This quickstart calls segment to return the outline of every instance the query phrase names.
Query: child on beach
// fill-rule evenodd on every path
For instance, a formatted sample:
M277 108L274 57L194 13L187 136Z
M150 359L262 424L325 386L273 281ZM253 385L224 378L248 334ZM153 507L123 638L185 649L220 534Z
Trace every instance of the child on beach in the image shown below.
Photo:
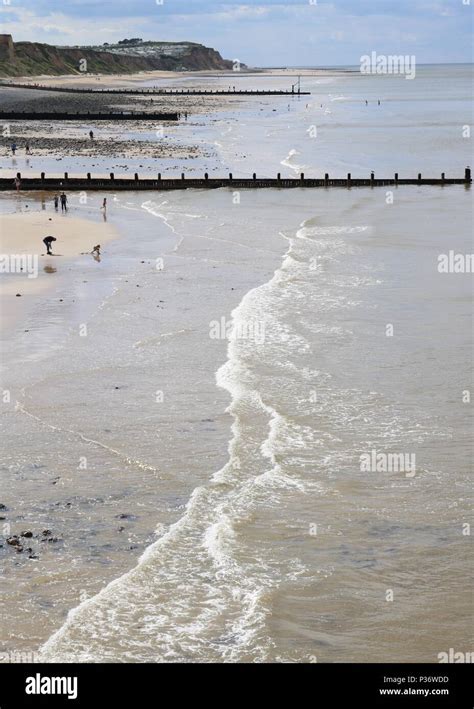
M19 177L15 177L14 182L16 189L17 192L21 191L20 190L21 185L21 181L20 181Z
M60 197L61 205L61 210L63 211L67 211L67 197L64 192L63 192Z

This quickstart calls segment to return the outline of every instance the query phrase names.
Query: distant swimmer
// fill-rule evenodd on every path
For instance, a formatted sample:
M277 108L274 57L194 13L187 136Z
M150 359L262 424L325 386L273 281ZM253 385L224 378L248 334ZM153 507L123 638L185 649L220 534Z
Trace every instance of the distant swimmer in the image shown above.
M43 243L46 245L47 251L47 255L52 255L52 251L51 246L52 242L55 242L57 239L51 236L48 236L43 239Z
M368 100L365 100L366 107L368 104Z
M61 207L62 211L67 211L67 197L65 193L63 192L60 196Z

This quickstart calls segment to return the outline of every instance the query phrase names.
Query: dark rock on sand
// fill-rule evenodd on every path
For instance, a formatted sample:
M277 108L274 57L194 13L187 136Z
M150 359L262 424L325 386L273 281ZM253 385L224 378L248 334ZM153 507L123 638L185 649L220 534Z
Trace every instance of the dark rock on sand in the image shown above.
M25 531L20 533L20 536L25 538L29 538L33 537L33 533L30 531Z

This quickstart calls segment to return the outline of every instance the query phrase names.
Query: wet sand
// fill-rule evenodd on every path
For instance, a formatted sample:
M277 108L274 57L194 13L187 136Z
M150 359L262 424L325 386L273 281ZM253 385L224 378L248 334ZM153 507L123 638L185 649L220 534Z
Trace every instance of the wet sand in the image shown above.
M54 289L67 274L73 264L86 260L93 260L91 253L94 246L100 244L102 248L118 236L116 230L104 220L105 214L101 211L100 222L51 211L36 211L35 199L22 197L24 213L6 214L1 216L0 243L0 253L2 260L2 278L0 282L0 324L3 328L10 327L26 316L27 309L37 305L37 298ZM58 240L52 244L53 255L47 255L43 239L47 236L53 236ZM31 213L24 212L31 208Z

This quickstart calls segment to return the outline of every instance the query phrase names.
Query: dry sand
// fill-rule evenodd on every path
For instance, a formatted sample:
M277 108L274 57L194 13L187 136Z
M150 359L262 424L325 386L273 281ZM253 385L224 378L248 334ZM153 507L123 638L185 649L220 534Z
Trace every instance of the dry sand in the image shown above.
M147 72L141 72L134 74L122 74L106 75L102 74L92 75L88 74L78 75L64 75L58 76L44 75L20 77L16 77L10 80L16 83L33 84L38 83L45 86L74 87L90 87L94 88L122 87L145 81L166 79L183 78L183 73L167 71L151 71Z

